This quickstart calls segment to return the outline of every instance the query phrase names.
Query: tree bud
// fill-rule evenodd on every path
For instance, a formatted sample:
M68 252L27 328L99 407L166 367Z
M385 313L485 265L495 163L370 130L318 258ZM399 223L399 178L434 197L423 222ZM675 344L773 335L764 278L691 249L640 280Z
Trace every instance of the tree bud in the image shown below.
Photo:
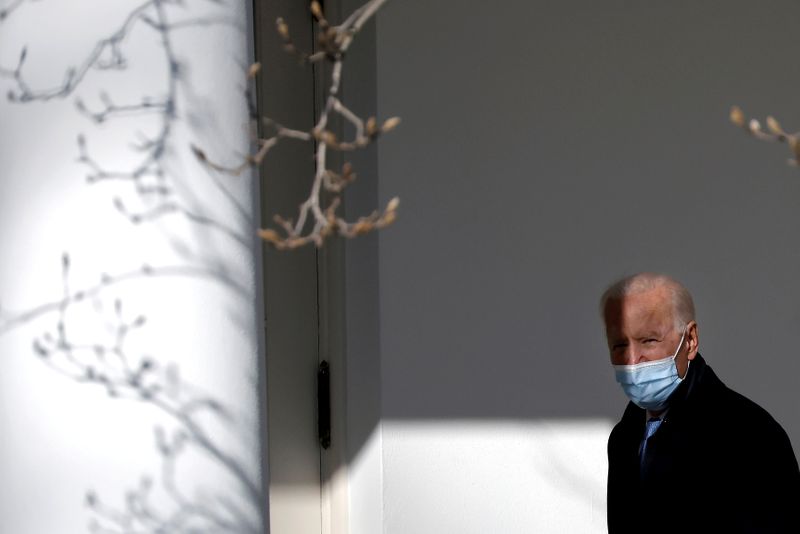
M393 117L388 119L383 123L382 130L384 132L388 132L392 130L398 126L401 120L399 117Z
M776 119L772 116L768 116L766 120L767 128L774 134L779 136L784 135L784 133L780 125Z
M738 126L743 127L745 126L745 118L743 113L741 109L737 106L733 106L730 111L730 115L729 115L731 122Z

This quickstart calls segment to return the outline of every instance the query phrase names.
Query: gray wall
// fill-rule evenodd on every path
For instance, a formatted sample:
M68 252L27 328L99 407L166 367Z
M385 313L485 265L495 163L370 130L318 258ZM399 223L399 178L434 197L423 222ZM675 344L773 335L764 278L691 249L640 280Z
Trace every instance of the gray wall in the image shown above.
M796 448L800 446L797 385L800 312L800 171L786 165L786 147L756 142L728 123L728 108L734 103L760 118L774 112L788 127L800 125L800 109L794 97L800 78L796 65L800 3L788 1L643 2L531 1L473 2L399 0L386 4L377 21L378 108L380 116L400 115L404 123L379 144L380 199L403 198L399 223L380 234L380 320L382 408L383 420L526 419L618 418L626 402L612 377L597 310L597 297L613 278L640 270L666 271L684 282L696 296L702 354L728 385L766 407L785 426Z

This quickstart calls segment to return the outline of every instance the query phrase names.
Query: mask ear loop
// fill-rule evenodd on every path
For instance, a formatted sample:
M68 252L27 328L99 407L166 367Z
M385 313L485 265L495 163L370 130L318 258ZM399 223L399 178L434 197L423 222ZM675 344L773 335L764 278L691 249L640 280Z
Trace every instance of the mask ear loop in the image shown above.
M683 343L685 339L685 335L687 331L688 323L684 328L681 339L674 355L672 359L676 361L678 355L681 349ZM687 359L687 369L683 379L679 374L678 379L679 381L683 381L686 376L688 376L688 372L691 361ZM676 366L676 372L677 370L677 364Z

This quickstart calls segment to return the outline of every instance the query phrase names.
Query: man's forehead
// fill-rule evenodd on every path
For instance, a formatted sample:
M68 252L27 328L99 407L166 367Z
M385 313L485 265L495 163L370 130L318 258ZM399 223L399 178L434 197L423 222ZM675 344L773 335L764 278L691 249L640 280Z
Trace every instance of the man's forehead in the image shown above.
M618 309L631 310L635 311L639 309L652 310L665 310L670 311L672 306L671 292L665 287L659 286L653 288L629 293L609 302L610 307L616 306Z
M606 335L610 339L624 338L629 337L634 338L657 337L661 337L668 333L672 330L672 322L668 321L657 320L653 321L624 323L611 324L607 325Z
M665 288L659 287L653 289L629 294L617 299L612 300L607 303L605 317L608 330L634 327L638 329L644 328L661 329L663 324L671 322L673 306L669 293Z

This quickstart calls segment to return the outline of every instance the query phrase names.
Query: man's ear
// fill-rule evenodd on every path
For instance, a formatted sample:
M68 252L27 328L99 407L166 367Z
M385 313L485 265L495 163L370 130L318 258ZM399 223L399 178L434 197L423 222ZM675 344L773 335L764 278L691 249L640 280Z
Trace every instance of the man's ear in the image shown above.
M688 346L688 350L687 359L690 361L694 359L697 354L699 346L698 328L696 321L692 321L687 325L686 338Z

